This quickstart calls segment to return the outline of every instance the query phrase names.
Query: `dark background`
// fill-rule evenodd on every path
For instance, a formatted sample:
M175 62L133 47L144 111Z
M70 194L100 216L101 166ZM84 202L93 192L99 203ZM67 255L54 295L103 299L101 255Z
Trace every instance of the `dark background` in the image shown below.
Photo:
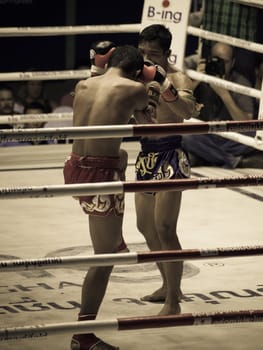
M122 24L133 24L141 22L141 18L143 6L143 0L0 0L0 27L28 27L81 25ZM32 69L42 71L72 69L84 64L89 65L89 47L92 42L103 38L112 40L117 44L129 44L136 45L138 33L110 34L92 34L49 36L17 37L0 37L0 45L1 49L0 62L0 72L14 72L32 70ZM193 53L197 45L197 39L193 37L189 37L187 43L186 54Z
M144 0L0 0L0 27L58 27L63 26L117 24L140 24ZM72 70L89 66L89 49L92 42L103 39L112 40L118 45L126 44L137 45L138 33L121 33L117 34L107 33L94 34L65 35L53 36L40 36L0 37L0 73L13 72L40 71L49 71ZM62 96L74 90L77 80L50 80L44 81L46 98L53 100L59 105ZM13 89L17 100L25 88L25 81L4 81ZM186 54L193 53L197 46L197 37L188 36ZM193 0L194 10L199 0Z

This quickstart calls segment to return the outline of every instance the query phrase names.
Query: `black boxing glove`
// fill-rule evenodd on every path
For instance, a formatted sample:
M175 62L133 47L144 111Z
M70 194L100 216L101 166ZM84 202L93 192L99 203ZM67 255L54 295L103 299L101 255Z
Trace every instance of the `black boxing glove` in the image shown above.
M91 76L94 76L104 74L106 70L106 65L112 53L115 49L116 45L113 42L109 41L97 41L91 45L90 52L91 72Z

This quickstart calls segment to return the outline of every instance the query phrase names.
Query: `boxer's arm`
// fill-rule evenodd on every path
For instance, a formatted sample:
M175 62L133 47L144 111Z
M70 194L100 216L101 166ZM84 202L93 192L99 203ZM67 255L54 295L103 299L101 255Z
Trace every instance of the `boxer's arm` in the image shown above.
M171 111L173 111L176 116L184 119L197 118L203 105L199 105L196 101L196 99L193 94L192 83L191 79L181 72L177 72L169 74L168 78L172 85L176 89L177 93L177 98L174 100L170 100L166 98L162 94L162 98Z
M156 113L158 104L159 104L160 92L160 84L155 81L152 81L142 86L144 86L144 101L140 108L136 108L136 110L134 114L134 117L137 123L143 124L150 123L156 123L157 121L157 117Z
M165 103L174 114L177 121L179 116L183 122L183 119L189 119L193 117L198 117L202 106L196 103L196 100L193 94L193 88L191 79L181 72L175 72L171 73L167 76L163 68L157 65L153 65L152 63L147 63L144 67L142 74L142 80L147 81L151 79L159 82L161 86L160 89L161 96L160 101Z

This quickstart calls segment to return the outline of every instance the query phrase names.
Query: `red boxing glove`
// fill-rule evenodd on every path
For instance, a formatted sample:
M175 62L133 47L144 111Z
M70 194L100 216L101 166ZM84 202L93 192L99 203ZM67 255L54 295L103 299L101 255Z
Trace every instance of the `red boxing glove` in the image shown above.
M176 89L171 83L167 77L165 71L161 66L157 65L150 61L146 61L142 72L139 78L145 82L153 81L157 81L161 86L161 87L160 91L163 98L166 102L173 102L177 100L178 98L178 94Z
M157 81L161 86L165 80L166 76L166 72L165 71L161 66L157 65L150 61L146 61L145 60L143 69L139 77L143 82Z
M99 41L92 44L90 50L91 73L92 76L104 74L104 73L106 69L106 65L112 53L115 49L116 45L113 42L109 41Z

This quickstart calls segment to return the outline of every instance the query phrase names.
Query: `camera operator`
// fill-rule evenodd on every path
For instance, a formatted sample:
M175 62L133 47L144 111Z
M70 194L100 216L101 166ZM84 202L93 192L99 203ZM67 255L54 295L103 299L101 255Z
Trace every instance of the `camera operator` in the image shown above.
M226 168L230 168L243 167L246 162L243 160L257 152L252 148L234 141L226 139L217 135L190 135L183 137L183 143L190 156L190 162L192 166L203 165L222 166ZM205 121L218 120L248 120L253 119L254 111L254 101L252 97L227 90L226 88L219 87L212 83L194 82L195 86L194 94L198 103L203 104L203 108L201 109L199 118ZM251 87L251 83L243 76L234 69L235 59L235 51L233 47L224 43L215 43L212 47L210 57L205 60L201 60L198 66L197 70L201 72L215 76L234 83ZM257 164L251 164L251 167L258 167Z
M211 83L195 82L195 96L199 103L203 103L204 107L201 111L200 118L206 121L211 120L248 120L253 118L254 111L253 109L254 103L251 97L230 91L222 87L219 87ZM230 45L218 42L214 44L211 50L211 55L205 60L201 59L197 69L199 71L211 75L242 85L252 87L251 83L246 78L236 71L234 67L235 63L235 49Z

